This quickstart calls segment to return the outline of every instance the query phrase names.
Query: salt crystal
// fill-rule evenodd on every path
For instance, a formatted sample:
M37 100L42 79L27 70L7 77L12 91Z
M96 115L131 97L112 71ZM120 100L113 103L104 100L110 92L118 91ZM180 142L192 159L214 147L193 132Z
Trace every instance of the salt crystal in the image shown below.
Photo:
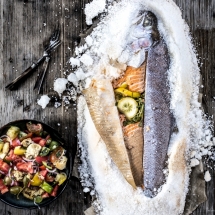
M58 93L60 96L63 92L64 91L66 90L66 85L68 82L68 80L64 78L59 78L55 80L54 83L54 91L58 92Z
M197 158L192 158L190 161L190 166L193 167L199 165L199 160L195 159Z
M191 158L195 156L196 152L197 151L192 151L190 156Z
M87 36L85 40L88 46L92 46L93 42L93 40L91 36Z
M202 156L200 152L199 151L196 155L195 153L195 158L199 160L201 160Z
M204 177L205 181L208 182L211 180L211 176L209 172L210 171L206 171Z
M79 69L75 71L75 75L76 75L78 82L80 80L84 80L86 77L86 75L80 67Z
M77 87L78 85L78 81L79 81L77 77L74 73L70 73L70 75L66 78L71 82Z
M37 101L38 105L40 105L44 110L45 108L46 107L50 100L50 98L46 95L42 95L40 99Z
M90 86L91 80L91 78L86 78L85 80L85 84L84 88L86 89Z
M90 189L88 188L84 188L83 191L84 192L86 193L90 191Z
M202 153L203 156L208 154L208 149L204 149L203 148Z
M206 141L208 141L208 143L211 139L211 137L210 136L206 136Z
M59 102L55 102L54 107L57 108L61 106L61 103Z
M71 57L69 61L70 63L73 67L76 66L80 66L80 60L76 58Z
M93 64L93 60L90 55L86 54L83 54L80 59L80 60L83 64L87 66L91 66Z

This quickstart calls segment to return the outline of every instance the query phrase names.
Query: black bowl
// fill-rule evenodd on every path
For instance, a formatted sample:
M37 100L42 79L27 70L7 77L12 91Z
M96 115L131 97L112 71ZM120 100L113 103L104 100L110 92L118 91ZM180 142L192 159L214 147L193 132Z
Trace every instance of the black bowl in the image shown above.
M52 139L57 141L62 145L65 150L66 148L66 155L68 159L66 169L64 170L67 175L67 180L60 186L59 187L58 192L56 197L50 197L43 200L39 205L39 207L43 207L51 203L57 199L62 193L65 189L69 181L70 176L72 169L73 164L72 161L73 161L72 156L70 152L69 147L58 132L53 128L42 122L35 120L31 120L26 119L22 120L19 120L11 122L5 125L1 128L0 129L0 136L4 135L7 131L10 126L13 125L18 127L22 130L26 130L26 123L29 122L36 123L41 123L43 127L44 131L46 131L50 134ZM14 195L9 192L8 192L4 194L0 194L0 200L5 203L13 207L23 209L33 209L38 208L38 206L34 204L35 203L31 200L26 198L21 194L19 195L19 199Z

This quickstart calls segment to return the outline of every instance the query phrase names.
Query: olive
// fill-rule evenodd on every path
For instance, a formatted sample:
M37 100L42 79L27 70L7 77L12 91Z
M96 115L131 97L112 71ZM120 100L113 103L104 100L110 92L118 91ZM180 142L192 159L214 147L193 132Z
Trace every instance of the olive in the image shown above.
M10 188L10 193L14 195L16 195L20 192L22 188L19 186L14 186Z
M43 131L42 134L43 138L44 137L48 135L48 132L47 131Z
M51 173L47 173L45 177L45 180L48 182L54 182L55 178Z
M4 181L5 186L6 185L10 185L12 183L12 179L8 176L5 176Z

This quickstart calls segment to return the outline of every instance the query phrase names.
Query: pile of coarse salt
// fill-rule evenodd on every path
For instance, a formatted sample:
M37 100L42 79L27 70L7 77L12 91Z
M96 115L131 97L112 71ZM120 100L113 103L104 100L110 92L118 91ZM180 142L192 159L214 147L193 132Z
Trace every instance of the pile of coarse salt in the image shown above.
M190 168L197 165L204 155L212 156L214 143L212 137L210 121L206 120L205 116L201 109L201 105L198 101L200 75L196 56L189 32L189 29L182 18L180 10L172 0L137 0L131 1L125 0L117 3L113 1L112 5L108 7L108 13L94 29L92 33L85 38L86 43L75 50L76 56L69 60L75 71L68 76L68 81L72 83L77 87L78 91L88 87L93 78L105 78L111 80L119 77L123 72L129 59L132 57L131 53L126 52L132 26L140 10L148 10L153 12L157 16L159 32L163 37L167 44L171 61L169 72L169 80L171 99L171 108L175 117L179 133L172 137L168 151L169 161L169 166L175 161L175 156L180 149L179 147L181 140L186 142L186 153L187 165L181 172L174 169L169 168L165 184L162 187L156 197L151 199L146 197L141 189L133 190L130 185L126 182L112 161L108 153L105 145L97 131L89 113L84 97L80 96L78 100L78 135L80 155L82 163L79 169L82 183L86 192L90 191L92 195L96 195L97 199L94 203L95 208L99 214L115 215L164 214L182 214L184 207L186 194L188 190ZM94 0L91 4L87 5L85 10L88 24L97 13L105 10L104 0ZM206 181L210 181L210 173L206 171L205 176ZM91 12L96 10L96 14Z

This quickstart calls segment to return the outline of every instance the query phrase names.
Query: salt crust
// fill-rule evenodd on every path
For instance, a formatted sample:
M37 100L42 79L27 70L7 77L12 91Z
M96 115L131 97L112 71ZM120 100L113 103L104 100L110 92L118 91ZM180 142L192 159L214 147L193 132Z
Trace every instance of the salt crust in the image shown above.
M79 169L82 183L85 188L91 188L92 195L96 189L97 202L95 204L98 214L110 215L130 215L149 214L153 215L160 214L179 214L183 212L186 194L188 190L190 167L197 165L203 155L211 155L211 148L214 144L211 133L210 126L210 122L206 120L201 109L201 105L198 101L199 85L198 85L200 78L196 55L192 44L188 26L181 17L181 12L172 0L139 0L129 1L125 0L109 7L108 14L93 31L90 36L92 39L88 44L76 49L77 59L81 58L82 53L86 54L91 57L93 61L93 65L79 64L89 83L89 79L102 77L111 80L120 76L122 73L125 61L131 56L126 50L130 29L140 9L152 11L158 17L158 27L167 44L171 61L169 72L169 80L171 99L171 108L176 119L176 123L179 131L176 135L171 137L171 141L168 151L168 173L166 181L157 196L151 199L146 197L141 189L133 190L129 184L124 179L110 158L105 146L94 125L88 110L85 99L81 96L78 101L78 133L80 156L82 163ZM127 55L122 56L125 51ZM122 59L120 63L116 61ZM77 72L81 68L77 68Z
M106 0L95 0L90 3L91 4L86 4L85 9L86 19L86 23L89 25L93 24L92 23L92 19L95 17L100 13L104 11L106 3Z

